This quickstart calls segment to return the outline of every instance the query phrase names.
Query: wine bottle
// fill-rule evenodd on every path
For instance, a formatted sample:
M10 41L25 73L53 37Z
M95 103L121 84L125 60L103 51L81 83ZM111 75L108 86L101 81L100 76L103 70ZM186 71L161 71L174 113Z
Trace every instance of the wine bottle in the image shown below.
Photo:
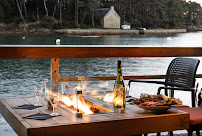
M125 87L122 74L121 64L121 60L118 60L117 71L117 75L116 80L114 86L114 90L113 90L116 96L113 103L114 104L114 108L125 108Z
M121 64L121 60L118 60L118 61L117 65L118 63L117 68L117 75L115 84L119 84L123 86L121 87L125 87L122 74Z

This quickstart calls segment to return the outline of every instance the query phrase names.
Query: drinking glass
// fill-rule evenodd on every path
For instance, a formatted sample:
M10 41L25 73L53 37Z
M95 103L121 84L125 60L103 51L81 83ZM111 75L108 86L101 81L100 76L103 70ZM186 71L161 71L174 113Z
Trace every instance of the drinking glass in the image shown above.
M106 90L109 86L108 82L106 81L103 82L98 85L103 89L104 93L105 96Z
M49 95L49 100L53 108L53 113L49 114L52 116L56 116L59 115L59 114L55 112L55 108L59 100L59 93L57 92L58 93L54 92L51 92Z
M125 95L128 96L129 96L129 94L130 88L128 84L126 87Z
M43 105L39 103L39 97L41 97L43 91L43 87L38 86L34 86L34 93L37 99L37 104L34 105L36 106L40 106Z

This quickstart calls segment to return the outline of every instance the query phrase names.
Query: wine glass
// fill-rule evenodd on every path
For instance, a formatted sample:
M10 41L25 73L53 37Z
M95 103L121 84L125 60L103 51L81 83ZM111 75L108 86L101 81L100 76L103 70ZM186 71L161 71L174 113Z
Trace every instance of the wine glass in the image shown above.
M126 87L126 90L125 95L128 96L129 96L129 94L130 88L128 84Z
M59 93L57 92L58 93L54 92L51 92L49 95L49 100L53 108L53 113L49 114L52 116L56 116L59 115L59 114L55 112L55 108L59 100Z
M106 90L109 86L107 81L103 82L98 85L103 89L104 93L105 96Z
M43 105L39 103L39 97L41 97L43 91L43 87L38 86L34 86L34 93L37 99L37 104L33 105L36 106L40 106Z

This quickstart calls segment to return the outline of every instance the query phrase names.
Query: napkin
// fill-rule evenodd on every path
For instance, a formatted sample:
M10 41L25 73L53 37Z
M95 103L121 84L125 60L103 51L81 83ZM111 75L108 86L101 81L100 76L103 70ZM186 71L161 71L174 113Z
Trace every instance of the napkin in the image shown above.
M41 107L43 106L36 106L29 104L26 104L19 106L13 108L17 109L26 109L30 110Z
M129 104L134 105L133 101L137 99L136 98L131 96L126 96L126 102Z
M50 114L38 113L36 114L35 114L23 117L21 118L30 119L43 120L49 119L55 117L60 116L62 115L52 116Z

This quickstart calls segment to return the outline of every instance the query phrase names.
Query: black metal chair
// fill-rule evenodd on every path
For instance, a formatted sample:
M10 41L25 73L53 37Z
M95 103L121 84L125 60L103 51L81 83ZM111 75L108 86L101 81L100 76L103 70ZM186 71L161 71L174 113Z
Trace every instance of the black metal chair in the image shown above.
M157 94L160 94L161 89L164 89L165 91L165 95L168 95L168 90L171 90L171 97L174 97L174 90L178 90L189 91L191 92L192 103L192 107L195 107L195 90L197 90L193 87L195 87L195 79L196 71L200 62L200 60L199 59L191 58L176 58L172 60L167 70L165 81L160 81L142 80L129 80L128 85L130 88L130 84L133 82L153 83L165 85L161 87L159 87ZM159 132L158 135L160 135ZM172 136L172 131L171 134Z

